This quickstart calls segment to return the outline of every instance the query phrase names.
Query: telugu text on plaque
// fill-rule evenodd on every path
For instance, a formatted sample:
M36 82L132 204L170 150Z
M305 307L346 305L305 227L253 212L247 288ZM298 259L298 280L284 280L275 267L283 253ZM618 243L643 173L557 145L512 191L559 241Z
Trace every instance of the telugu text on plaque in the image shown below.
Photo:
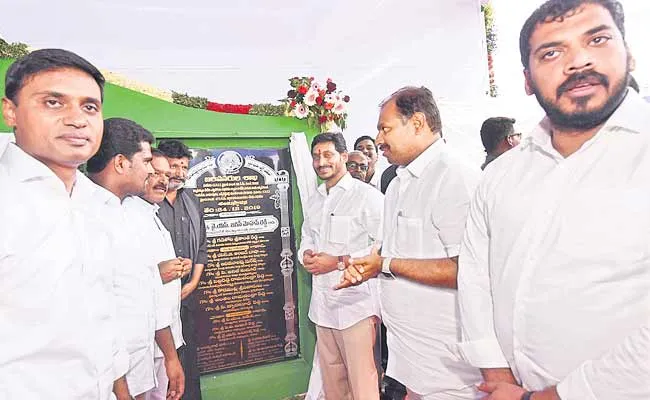
M195 317L198 334L198 366L202 374L257 364L295 358L298 354L297 292L294 265L295 251L292 222L291 163L288 149L195 149L186 185L198 197L205 221L207 240L208 262L197 290L199 307Z

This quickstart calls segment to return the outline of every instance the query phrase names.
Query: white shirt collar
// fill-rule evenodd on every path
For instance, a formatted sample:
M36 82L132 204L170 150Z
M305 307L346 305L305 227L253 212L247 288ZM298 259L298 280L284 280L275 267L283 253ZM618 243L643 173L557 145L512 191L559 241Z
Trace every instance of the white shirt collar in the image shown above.
M438 139L427 148L410 163L405 166L399 166L395 173L402 178L407 171L416 178L421 176L426 167L431 163L443 148L444 144L444 140Z
M628 90L626 97L620 105L605 123L596 135L597 136L604 132L619 131L638 134L647 130L645 119L648 112L648 105L639 96L636 92ZM524 139L524 143L518 147L521 152L530 146L536 146L546 151L553 149L551 141L551 125L548 117L544 117L536 127L532 131L530 136Z
M55 175L53 171L40 161L25 152L14 143L10 143L2 157L0 163L5 165L10 176L22 183L32 180L44 179L53 179L60 183L61 190L65 190L65 186L58 176ZM75 183L70 197L74 200L82 202L86 201L91 202L100 201L106 203L115 203L119 204L119 199L114 195L105 189L95 184L80 171L77 171Z
M10 143L7 147L2 159L2 164L5 164L9 175L18 181L23 182L34 179L43 178L58 178L51 169L50 169L44 164L24 151L14 143Z
M350 189L354 183L354 178L350 174L346 172L346 174L330 189L339 188L345 190ZM317 190L322 196L327 196L328 193L326 188L326 184L322 183Z
M148 212L154 214L158 211L159 207L157 204L153 204L138 196L128 196L124 201L125 205L127 203L133 205L131 206L136 207L144 212Z

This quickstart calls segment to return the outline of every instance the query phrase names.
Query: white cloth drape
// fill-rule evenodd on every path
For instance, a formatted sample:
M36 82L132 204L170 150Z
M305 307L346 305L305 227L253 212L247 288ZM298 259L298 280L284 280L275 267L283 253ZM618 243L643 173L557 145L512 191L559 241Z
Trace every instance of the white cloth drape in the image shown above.
M304 133L292 133L289 146L293 165L296 176L300 198L303 206L303 214L305 211L305 207L308 203L308 199L316 192L317 186L317 182L316 175L313 169L311 159L311 152ZM322 379L320 371L317 351L315 348L313 363L306 400L317 400L324 399L324 395L322 389Z

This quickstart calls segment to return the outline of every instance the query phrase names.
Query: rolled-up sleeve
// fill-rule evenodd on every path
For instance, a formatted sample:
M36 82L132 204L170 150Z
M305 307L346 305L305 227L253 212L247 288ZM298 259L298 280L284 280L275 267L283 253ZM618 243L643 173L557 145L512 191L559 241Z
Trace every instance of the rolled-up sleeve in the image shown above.
M478 177L477 172L459 168L457 169L450 169L446 171L446 175L443 179L441 185L443 189L439 190L438 198L436 204L440 206L433 207L431 217L431 221L438 231L439 240L443 243L446 253L449 258L458 256L465 226L470 202L477 185Z
M173 304L165 294L165 292L157 265L154 265L152 278L154 282L155 300L155 305L156 331L163 329L171 325L173 313Z
M470 204L465 230L460 248L458 278L458 297L461 325L462 341L459 345L459 349L465 361L478 368L509 368L508 363L500 347L495 334L493 304L491 294L491 286L489 276L489 233L485 210L484 186L480 185L476 191Z
M588 400L611 399L642 400L650 399L650 320L645 325L604 354L601 358L584 362L578 368L574 370L557 385L557 391L562 400Z
M383 231L383 205L384 197L382 193L374 189L367 193L367 197L363 203L363 208L361 214L361 223L364 229L364 231L368 233L369 239L368 246L362 249L351 252L350 256L353 258L363 257L371 253L373 247L380 248Z

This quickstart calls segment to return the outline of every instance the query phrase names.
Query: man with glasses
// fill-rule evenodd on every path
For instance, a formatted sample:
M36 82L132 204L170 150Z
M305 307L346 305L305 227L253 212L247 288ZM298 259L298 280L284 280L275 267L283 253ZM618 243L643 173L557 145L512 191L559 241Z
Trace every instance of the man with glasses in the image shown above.
M348 153L348 160L346 164L347 169L351 176L356 179L366 182L366 177L369 165L367 157L360 151L355 150Z
M502 117L492 117L484 121L480 131L481 139L487 154L485 162L481 167L483 169L491 162L497 158L502 154L518 145L521 139L521 133L515 132L514 125L516 121L514 118Z

